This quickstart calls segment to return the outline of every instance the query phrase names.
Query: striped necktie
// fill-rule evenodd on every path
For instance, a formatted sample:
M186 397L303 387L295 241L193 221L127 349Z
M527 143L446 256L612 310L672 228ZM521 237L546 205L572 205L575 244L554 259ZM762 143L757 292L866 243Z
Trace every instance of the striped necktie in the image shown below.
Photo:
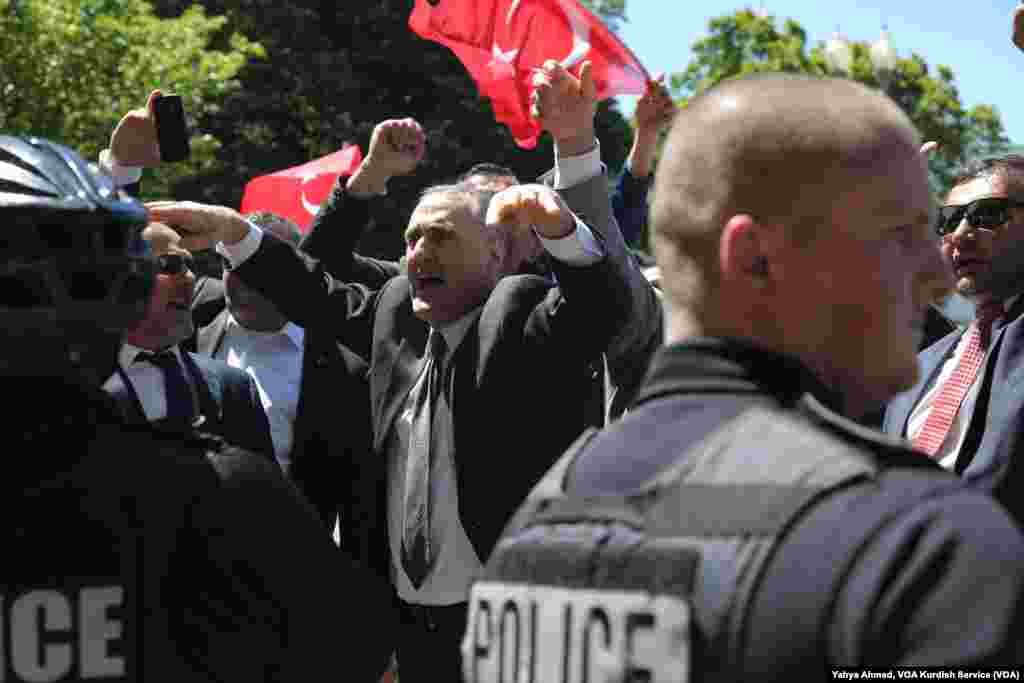
M976 317L968 331L964 350L953 372L941 387L932 404L931 410L921 430L913 440L913 446L934 457L947 437L963 400L973 384L984 360L990 340L992 324L1004 313L1000 303L989 303L978 307Z

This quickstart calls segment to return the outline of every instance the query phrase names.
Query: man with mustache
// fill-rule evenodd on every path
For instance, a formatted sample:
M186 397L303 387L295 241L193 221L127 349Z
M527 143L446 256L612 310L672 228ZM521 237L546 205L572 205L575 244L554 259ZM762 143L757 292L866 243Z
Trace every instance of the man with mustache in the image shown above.
M510 514L537 477L585 426L582 399L590 390L582 369L635 319L626 273L610 255L620 241L605 194L588 219L609 228L608 241L579 220L556 191L540 185L513 186L494 196L468 185L441 186L426 192L413 213L406 234L408 275L392 278L378 291L335 281L319 262L260 232L230 209L185 203L150 206L153 215L186 227L197 249L218 241L238 276L272 300L289 319L317 334L328 334L368 360L377 482L364 493L380 502L378 518L364 520L379 529L367 560L392 575L402 623L395 636L403 680L457 680L459 673L458 641L465 627L467 589ZM525 225L531 225L555 259L559 286L535 276L501 277L507 235ZM594 193L607 186L603 175L590 182Z
M464 680L473 683L513 680L796 680L810 670L907 666L986 667L1020 662L1024 546L1019 531L1001 506L901 443L851 421L914 384L918 376L916 350L927 306L946 273L930 223L932 202L917 132L896 103L854 81L788 74L763 74L727 80L693 98L677 116L657 174L651 226L665 301L666 346L658 351L630 413L600 432L587 431L540 481L508 525L470 594L470 614L462 647Z
M1024 290L1024 156L1008 155L970 163L959 173L935 221L936 239L941 240L942 253L954 272L957 291L976 305L976 320L965 330L956 330L920 353L921 375L917 386L894 400L887 409L884 431L907 438L946 469L953 470L984 489L993 491L1010 509L1018 521L1024 519L1024 508L1013 493L1020 476L1021 422L1024 398L1016 387L1020 369L1019 350L1024 340L1023 302L1020 295Z
M255 383L245 372L218 361L185 351L178 346L193 334L191 303L195 277L191 269L192 254L181 246L179 234L167 225L153 221L142 231L142 238L149 243L158 263L155 287L144 317L126 332L116 371L103 386L115 397L126 418L138 422L154 422L175 430L197 430L225 438L227 442L273 458L273 449L267 417L262 407Z

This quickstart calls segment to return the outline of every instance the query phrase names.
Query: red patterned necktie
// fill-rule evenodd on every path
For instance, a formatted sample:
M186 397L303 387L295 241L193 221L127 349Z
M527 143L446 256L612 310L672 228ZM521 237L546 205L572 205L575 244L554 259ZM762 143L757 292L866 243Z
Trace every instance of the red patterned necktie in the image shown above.
M990 303L978 307L976 319L967 332L968 337L965 349L959 360L953 373L944 383L932 404L931 411L922 428L913 441L913 446L931 456L935 455L947 437L953 422L963 400L976 378L985 356L989 344L992 325L1004 312L1000 303Z

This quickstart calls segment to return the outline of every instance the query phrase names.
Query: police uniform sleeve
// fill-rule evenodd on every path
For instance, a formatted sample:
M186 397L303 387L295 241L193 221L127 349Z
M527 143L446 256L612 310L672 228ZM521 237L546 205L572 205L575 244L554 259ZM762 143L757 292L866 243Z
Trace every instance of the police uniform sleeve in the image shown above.
M1019 597L1024 586L1024 540L1006 512L988 496L968 491L958 479L944 475L904 471L832 494L808 512L779 543L752 596L744 629L742 662L748 679L766 672L796 674L816 660L823 666L980 666L1022 662L1022 608Z
M963 491L920 503L890 522L868 541L838 597L829 644L835 660L867 663L883 654L888 662L906 666L924 665L977 666L1019 665L1024 659L1024 621L1021 597L1024 586L1024 540L1006 512L986 495Z
M255 617L271 624L273 630L280 630L282 655L276 680L287 681L337 679L375 681L384 673L393 649L393 605L385 583L338 549L324 531L311 507L279 471L258 456L233 450L212 457L223 484L224 501L214 513L221 516L214 524L224 531L210 542L209 553L220 555L240 590L249 593ZM250 650L245 657L260 656Z

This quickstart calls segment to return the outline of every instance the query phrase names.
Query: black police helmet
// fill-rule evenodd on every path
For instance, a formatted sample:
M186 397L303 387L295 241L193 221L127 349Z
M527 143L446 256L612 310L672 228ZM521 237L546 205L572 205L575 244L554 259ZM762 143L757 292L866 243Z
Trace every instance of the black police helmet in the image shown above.
M65 146L34 137L0 136L0 341L0 375L38 375L80 370L91 382L100 381L111 371L122 334L143 316L155 281L152 260L141 234L147 223L147 213L142 205L116 188L112 181Z

